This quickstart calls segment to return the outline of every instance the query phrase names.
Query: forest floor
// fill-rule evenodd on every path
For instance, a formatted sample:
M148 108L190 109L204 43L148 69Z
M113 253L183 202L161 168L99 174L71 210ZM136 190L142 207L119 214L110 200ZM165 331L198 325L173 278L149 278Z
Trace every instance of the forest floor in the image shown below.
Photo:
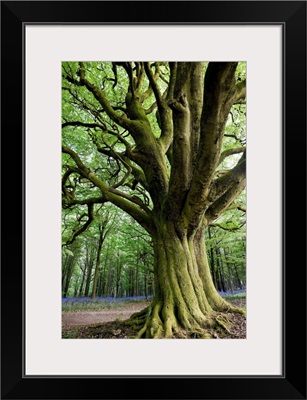
M86 310L66 311L62 312L62 338L83 338L88 339L92 338L111 339L124 339L131 338L135 333L132 326L127 321L133 313L140 311L149 305L150 301L142 301L144 302L130 303L115 309L91 310ZM227 316L233 323L230 333L223 337L229 339L246 339L246 320L244 316L232 313ZM228 301L234 305L240 307L245 307L246 303L245 299L233 299Z

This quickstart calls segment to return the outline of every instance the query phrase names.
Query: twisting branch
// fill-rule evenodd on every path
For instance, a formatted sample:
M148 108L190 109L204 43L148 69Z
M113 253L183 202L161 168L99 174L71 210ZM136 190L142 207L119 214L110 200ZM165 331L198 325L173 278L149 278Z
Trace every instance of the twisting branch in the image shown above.
M238 154L243 152L247 149L243 146L242 147L232 148L226 150L222 152L220 156L219 163L220 164L229 156L234 154Z
M117 160L118 160L126 167L127 171L124 175L121 180L110 187L110 188L115 189L120 186L123 185L130 175L132 170L130 166L121 156L118 152L117 152L109 145L104 141L103 136L102 139L106 147L109 148L110 152L111 155Z
M90 225L94 219L94 205L92 204L88 204L88 218L86 222L78 229L74 232L72 238L70 239L64 244L61 246L67 246L73 243L77 236L78 236L86 230Z
M127 158L126 161L129 165L131 169L131 172L135 179L134 180L136 181L135 184L140 183L143 188L147 191L148 191L148 184L146 180L146 178L143 171L135 166L131 163L131 159Z
M162 97L159 88L155 79L152 73L150 64L147 61L145 64L145 71L148 78L153 91L157 102L158 108L161 108L162 106ZM156 62L155 64L155 65L157 69Z
M171 139L173 131L172 126L171 113L166 100L162 95L157 84L157 80L160 76L159 62L154 64L156 71L155 76L152 71L150 63L144 63L145 71L147 76L155 97L158 110L156 115L158 124L161 130L161 134L159 144L162 145L163 151L166 152L171 144ZM145 114L149 114L155 108L155 102Z
M137 205L142 209L149 215L151 216L152 214L151 210L147 207L139 197L134 195L132 196L128 194L118 190L113 187L110 187L109 189L112 193L116 194L121 197L128 200Z
M246 80L240 82L236 85L236 89L233 100L232 99L233 103L237 103L243 100L246 96Z
M139 208L140 204L131 201L131 200L116 193L116 189L109 188L107 184L91 170L85 166L78 155L71 149L65 146L62 146L62 152L70 155L76 164L80 171L82 175L95 185L95 186L101 190L102 198L105 202L109 201L126 212L130 215L145 228L148 232L152 232L152 221L148 214ZM138 206L136 208L136 203Z
M233 138L238 142L243 143L244 141L244 140L239 138L237 135L233 134L224 134L224 137L229 137Z
M138 92L141 88L143 82L144 74L144 63L142 62L135 62L136 68L136 74L137 80L135 89L137 93Z
M72 88L67 88L67 89L72 97L77 102L73 103L73 104L77 106L77 107L87 111L91 116L92 117L99 121L100 123L104 125L105 123L101 118L101 113L105 110L97 110L94 105L89 102L89 100L85 101L84 99L78 97L78 95L74 93L71 89ZM79 85L79 82L75 80L75 85ZM74 79L72 78L68 79L68 77L65 78L70 81Z
M176 81L177 69L177 62L171 62L169 63L170 71L170 79L169 83L168 88L166 99L168 101L174 98L174 90Z
M233 227L231 227L225 226L219 223L212 223L208 226L213 227L218 227L224 230L232 232L239 230L245 225L245 220L241 225Z
M231 210L233 209L237 209L243 212L246 212L246 206L244 204L238 203L232 203L230 206L229 205L225 211Z
M70 192L66 186L66 183L69 178L71 174L76 173L81 174L81 172L78 168L72 167L70 166L66 172L64 174L62 178L62 190L63 194L68 202L69 204L74 198L75 188L71 191Z
M89 197L91 198L86 198L81 200L75 199L74 199L65 207L63 208L69 208L73 207L77 205L87 205L102 204L108 201L103 197Z
M124 118L116 113L105 96L102 90L101 90L87 80L85 76L85 67L83 62L79 62L80 68L78 72L80 79L79 81L68 75L66 77L67 80L72 83L79 86L84 86L93 94L96 99L101 105L109 117L119 125L127 129L129 128L129 122L127 118Z
M104 125L97 123L86 123L79 121L72 121L68 122L62 123L62 128L64 128L68 126L80 126L88 128L98 128L104 131L107 130L105 125Z
M144 101L145 100L152 95L153 91L153 89L151 84L150 81L147 90L140 95L140 102L143 103ZM158 79L160 75L160 71L157 67L153 76L154 80L157 82Z
M209 207L205 214L205 217L207 221L207 223L210 223L218 217L223 211L227 210L229 206L241 192L245 187L246 183L246 178L244 177L235 184L232 186L220 197Z
M215 201L220 197L232 186L237 184L245 177L246 171L246 153L244 152L240 159L235 167L224 174L214 181L212 185L207 198L210 204Z
M155 101L150 107L149 109L145 110L145 114L147 115L154 111L156 108L157 107L157 103Z

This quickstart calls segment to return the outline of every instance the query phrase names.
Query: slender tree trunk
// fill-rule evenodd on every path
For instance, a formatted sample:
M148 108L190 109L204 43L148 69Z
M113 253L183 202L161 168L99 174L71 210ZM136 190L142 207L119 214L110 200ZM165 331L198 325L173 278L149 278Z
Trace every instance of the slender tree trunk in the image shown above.
M134 282L135 284L134 277L134 271L133 267L130 268L129 281L129 296L132 297L134 296Z
M120 290L121 278L121 268L122 270L121 261L119 257L117 261L116 274L115 291L115 295L116 297L120 297L119 294Z
M62 291L64 294L64 284L66 279L67 269L68 261L70 256L67 254L66 253L65 257L62 258Z
M94 256L92 249L91 251L87 253L87 261L86 259L87 267L87 272L85 289L84 294L85 297L88 297L89 295L90 286L92 278L93 262L94 264L93 254Z
M106 271L107 267L106 265L107 261L105 259L103 266L103 268L101 280L101 294L99 295L104 296L106 293L106 284L107 286ZM108 251L107 254L108 256Z
M239 289L242 289L242 282L239 276L238 269L237 270L237 266L235 263L234 268L236 276L237 282Z
M217 275L217 270L216 268L214 256L213 245L211 245L210 248L210 259L211 273L214 285L218 290ZM209 239L212 239L211 229L212 228L208 227L208 233Z
M148 296L147 281L147 270L145 270L144 275L144 293L146 299Z
M78 293L78 286L80 278L80 276L78 276L75 282L74 287L74 297L76 297Z
M139 258L137 258L136 270L135 281L135 296L139 296Z
M104 240L103 230L100 231L100 232L98 244L96 261L94 273L94 277L92 291L91 297L93 300L96 296L97 284L99 272L100 260L100 256L102 247Z
M66 267L66 274L64 284L63 297L66 298L67 296L73 272L75 263L76 261L76 257L74 256L69 256Z
M226 248L224 248L224 254L225 262L227 267L228 275L228 283L231 291L232 293L234 289L233 280L233 270L232 265L229 261L229 250Z
M113 297L114 289L113 291L114 281L114 271L112 267L110 265L109 268L108 273L107 288L106 290L107 296Z
M81 284L80 286L78 295L81 296L82 296L83 292L84 282L85 282L86 270L86 266L84 266L83 269L81 267L82 275L82 279Z
M216 256L216 260L217 268L219 279L220 285L219 285L222 291L226 293L227 289L225 285L224 274L223 266L220 252L219 247L216 247L215 250Z

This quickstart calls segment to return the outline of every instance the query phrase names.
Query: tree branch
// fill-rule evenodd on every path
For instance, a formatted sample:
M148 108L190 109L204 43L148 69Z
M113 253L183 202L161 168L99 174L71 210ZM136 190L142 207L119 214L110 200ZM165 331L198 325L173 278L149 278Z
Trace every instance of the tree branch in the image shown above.
M141 88L143 82L144 74L144 63L142 62L136 62L136 73L137 79L136 88L136 92L140 92L139 91Z
M213 227L218 227L224 230L232 232L236 231L240 229L245 225L245 220L244 223L243 222L240 226L232 227L233 228L229 227L228 227L218 223L212 223L208 226Z
M190 186L198 150L201 109L202 100L203 66L201 62L178 62L176 65L176 80L174 83L174 98L168 101L168 105L172 109L173 123L172 164L169 188L169 214L177 218L183 207Z
M226 123L232 104L233 97L236 90L235 74L237 62L210 62L207 68L205 78L204 85L203 108L201 118L200 137L198 158L195 167L190 189L185 206L184 211L185 218L190 221L190 228L192 231L198 227L203 211L207 205L206 200L214 174L219 162L223 136Z
M241 146L243 147L231 148L226 150L222 152L220 156L219 163L220 164L229 156L234 154L238 154L244 152L246 150L245 146Z
M66 245L65 246L72 244L73 242L76 238L78 236L85 231L89 227L91 223L94 219L94 215L93 213L94 209L94 205L92 204L88 204L88 219L79 229L75 231L71 239L70 239L62 246Z
M145 228L148 232L152 232L152 222L150 217L143 211L139 208L137 208L141 206L136 207L136 204L131 203L131 201L124 198L115 192L113 191L116 189L109 188L106 183L87 167L83 163L78 155L71 149L62 145L62 152L70 155L80 170L83 176L93 183L97 188L99 188L102 194L102 200L109 201L118 207L125 211L130 215Z
M132 196L119 190L112 187L109 188L110 192L111 192L123 198L128 200L137 205L142 209L149 215L151 216L152 215L151 211L143 202L139 197L134 195Z
M73 79L73 83L77 84L81 86L85 86L94 96L99 103L100 103L104 110L111 119L119 125L127 129L130 127L129 120L117 114L107 99L102 90L101 90L91 83L85 78L85 70L83 62L79 62L80 68L79 70L80 82Z
M145 67L145 71L148 78L153 91L157 102L158 108L161 108L162 106L162 97L159 88L155 79L152 73L151 68L148 62L147 61L144 65Z
M145 114L147 115L151 113L155 110L157 106L157 102L154 102L146 111L145 109Z
M169 83L168 88L166 99L168 101L174 98L174 90L176 81L177 69L177 62L171 62L169 63L170 71L170 79Z
M229 205L225 211L231 210L233 209L237 209L243 212L246 212L246 206L240 203L232 203L230 206Z
M173 130L172 129L172 115L167 103L161 94L156 80L160 75L158 66L158 62L154 64L156 68L156 72L155 77L151 71L151 67L149 63L144 63L145 71L155 96L156 102L158 108L157 115L158 122L161 132L159 143L163 146L163 151L166 152L171 142L171 138Z
M102 204L106 202L106 200L102 197L90 197L92 198L81 199L83 200L73 199L66 208L68 208L72 207L76 205L85 205Z
M71 174L76 173L81 174L81 172L78 168L72 167L70 166L66 172L64 174L62 178L62 191L65 197L69 204L71 203L74 198L74 193L76 188L75 188L71 191L70 192L66 186L66 183L69 178Z
M234 168L214 181L210 190L207 197L209 204L214 202L226 192L231 186L236 184L244 178L246 173L246 153L244 153Z
M239 102L245 98L246 96L246 80L239 82L236 86L236 90L232 101L235 103Z
M68 122L62 123L62 128L64 128L68 126L80 126L88 128L98 128L104 131L107 131L106 126L98 123L86 123L78 121L72 121Z
M246 179L245 177L232 186L220 197L209 207L205 214L205 217L207 221L207 223L210 223L218 217L223 211L227 210L229 206L241 192L245 187L246 183Z
M140 102L142 103L149 97L150 97L153 92L153 89L150 83L150 81L147 90L140 95ZM154 80L157 81L160 75L160 71L157 67L155 73L153 76Z

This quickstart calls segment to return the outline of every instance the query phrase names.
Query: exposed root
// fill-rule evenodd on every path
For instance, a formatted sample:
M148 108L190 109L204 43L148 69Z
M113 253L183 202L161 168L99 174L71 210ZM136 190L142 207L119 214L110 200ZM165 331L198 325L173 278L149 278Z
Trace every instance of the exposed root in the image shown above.
M192 339L211 339L212 337L212 335L204 329L196 329L198 330L194 330L187 332L188 337Z
M137 334L135 338L138 339L142 338L145 334L147 329L147 321L144 326L142 328Z
M150 310L150 306L147 307L142 310L131 315L130 319L139 319L143 317L146 317L148 314Z
M154 300L152 304L139 312L133 314L130 318L130 324L136 329L137 333L135 337L139 339L144 338L162 339L169 338L179 338L184 339L194 338L209 339L213 338L234 337L232 330L233 324L230 313L238 313L244 316L246 315L245 309L233 306L222 299L219 305L219 310L209 312L205 314L201 313L201 315L195 314L193 315L185 312L183 308L179 309L171 304L166 305L158 300Z
M229 334L232 334L230 330L229 331L228 326L232 324L228 318L224 315L221 314L216 316L215 320L217 324L218 325Z
M244 308L240 308L235 306L229 305L229 307L225 311L229 312L236 313L243 315L245 318L246 316L246 309ZM227 305L229 304L228 302Z
M240 314L246 317L246 309L237 307L231 304L222 298L220 297L219 296L218 301L214 301L212 305L213 309L217 312L236 313Z
M173 309L162 309L161 303L157 302L145 309L132 315L130 319L131 323L139 330L134 338L140 339L142 338L163 339L167 338L194 339L209 339L232 335L231 329L232 323L225 312L214 312L202 317L202 321L198 322L192 319L188 326L184 326L178 319L178 314L176 317ZM238 307L236 310L240 310Z

